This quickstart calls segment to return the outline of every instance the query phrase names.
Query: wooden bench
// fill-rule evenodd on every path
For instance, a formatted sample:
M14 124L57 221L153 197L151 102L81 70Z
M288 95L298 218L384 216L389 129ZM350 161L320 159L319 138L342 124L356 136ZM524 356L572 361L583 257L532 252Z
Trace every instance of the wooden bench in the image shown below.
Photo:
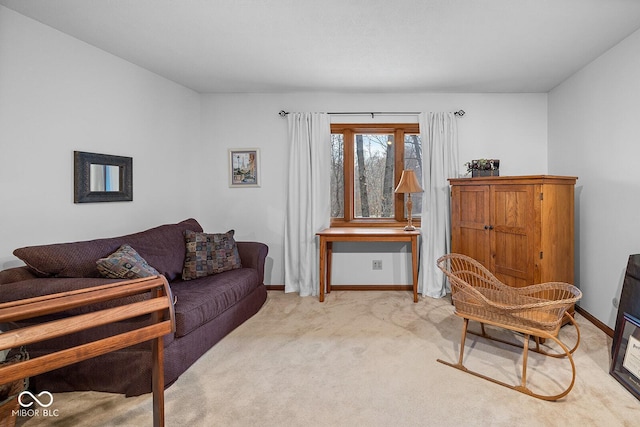
M151 314L151 324L111 336L82 344L35 358L0 366L0 383L6 384L147 341L151 341L153 364L152 372L153 414L154 426L164 426L164 353L163 336L175 331L175 320L171 290L164 276L155 276L145 278L118 282L100 286L4 303L0 303L0 323L19 321L62 312L97 303L103 303L109 301L112 307L89 313L75 315L34 325L11 330L0 334L0 350L15 348L88 329L144 315ZM148 293L148 298L141 301L126 303L118 299Z

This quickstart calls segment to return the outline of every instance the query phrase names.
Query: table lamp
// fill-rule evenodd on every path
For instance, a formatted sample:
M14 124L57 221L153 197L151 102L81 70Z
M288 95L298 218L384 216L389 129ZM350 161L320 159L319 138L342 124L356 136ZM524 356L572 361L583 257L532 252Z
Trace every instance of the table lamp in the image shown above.
M407 208L408 224L404 228L405 231L412 231L416 229L412 224L412 205L411 193L420 192L424 191L420 185L414 172L415 171L408 169L410 170L403 170L400 181L398 185L395 189L395 193L407 193L408 196L406 204Z

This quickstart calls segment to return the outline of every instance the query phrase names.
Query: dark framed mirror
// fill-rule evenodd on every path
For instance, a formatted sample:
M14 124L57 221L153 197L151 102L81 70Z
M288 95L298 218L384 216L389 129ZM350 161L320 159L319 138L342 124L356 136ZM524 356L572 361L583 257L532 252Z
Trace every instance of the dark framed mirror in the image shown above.
M132 158L112 155L74 151L74 203L133 201L132 180Z

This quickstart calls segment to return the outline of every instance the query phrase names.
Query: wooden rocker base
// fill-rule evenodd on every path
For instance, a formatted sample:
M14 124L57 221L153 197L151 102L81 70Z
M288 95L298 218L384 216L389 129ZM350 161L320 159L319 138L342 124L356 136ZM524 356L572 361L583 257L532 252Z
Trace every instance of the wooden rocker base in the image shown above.
M579 328L574 319L567 313L565 313L572 325L576 328L577 334L577 342L571 350L555 336L542 330L534 330L509 326L505 328L505 325L491 322L484 319L469 317L463 317L464 322L460 346L459 359L457 363L453 363L438 359L436 360L441 363L507 388L523 393L542 400L555 401L567 395L571 390L575 382L576 372L572 354L578 347L580 340L580 333ZM475 335L495 341L518 347L523 349L523 360L521 384L515 385L509 384L475 371L466 368L463 363L464 350L469 320L477 321L481 323L482 332L478 334L477 333L469 332ZM531 337L535 338L536 347L532 351L549 357L562 358L566 357L570 362L572 373L572 378L570 384L561 392L557 394L551 395L540 394L532 391L526 384L527 376L527 362L529 347L529 342ZM524 341L523 345L493 337L486 333L484 323L524 334ZM548 353L540 348L540 338L551 340L559 345L564 353Z
M458 369L462 371L483 379L487 380L493 383L498 384L507 388L514 390L545 400L556 400L563 396L558 397L550 396L544 396L534 393L529 389L520 385L511 385L488 376L482 374L475 371L470 370L463 365L458 363L451 363L437 358L437 361L448 366Z
M520 348L524 348L520 344L505 340L489 335L486 331L484 323L481 323L481 332L479 333L472 331L467 331L467 333L505 344ZM568 356L564 353L550 353L543 350L539 345L546 340L542 337L533 335L532 337L536 344L536 348L529 348L529 350L546 356L558 358L562 358ZM578 347L580 342L580 330L573 317L569 314L565 313L565 317L576 330L577 335L577 339L574 347L569 350L570 355L574 353ZM557 339L553 341L557 341Z

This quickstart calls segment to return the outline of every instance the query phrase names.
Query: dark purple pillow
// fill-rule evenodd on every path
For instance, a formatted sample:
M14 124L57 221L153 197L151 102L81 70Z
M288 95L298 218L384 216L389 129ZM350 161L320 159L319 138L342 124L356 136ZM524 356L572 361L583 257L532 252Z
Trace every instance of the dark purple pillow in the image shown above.
M184 231L188 230L203 231L196 219L189 219L179 223L164 225L140 232L119 237L78 242L35 246L16 249L13 254L41 276L66 277L100 277L96 264L97 260L108 257L122 245L126 243L136 250L147 262L170 281L181 275L184 263L185 255Z

